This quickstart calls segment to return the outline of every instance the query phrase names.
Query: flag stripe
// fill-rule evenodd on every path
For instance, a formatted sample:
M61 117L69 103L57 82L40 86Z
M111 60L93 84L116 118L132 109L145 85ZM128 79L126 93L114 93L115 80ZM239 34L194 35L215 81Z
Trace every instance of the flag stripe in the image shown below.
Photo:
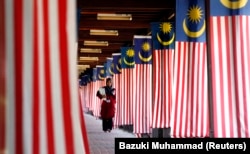
M244 35L242 40L247 42L244 42L244 47L243 47L245 56L244 54L243 58L244 57L245 59L245 64L246 62L245 66L244 64L246 73L245 84L243 85L250 85L250 83L248 79L250 78L250 63L249 58L250 60L249 52L250 46L249 42L250 40L250 36L248 35ZM250 100L250 96L247 94L250 92L250 88L249 86L245 86L246 90L246 94L244 98L246 98L245 102L244 112L246 117L248 116L247 113L249 113L249 110L250 106L248 102L247 104L247 100ZM242 18L244 19L242 23L242 29L245 29L246 31L247 34L250 34L250 28L249 30L250 23L250 19L246 17ZM250 130L250 118L245 118L245 124L246 130ZM246 131L246 136L250 136L250 131ZM241 33L244 33L245 31L244 32Z
M33 126L32 130L33 134L32 135L33 145L32 153L36 153L39 154L40 149L39 148L40 143L39 134L39 126L40 128L39 121L40 116L39 118L40 113L39 106L40 102L38 101L40 100L39 95L40 91L39 90L39 78L40 80L38 73L39 75L39 64L40 62L38 57L39 57L38 45L39 41L38 32L38 14L37 9L38 11L37 2L38 1L34 1L33 12L34 12L33 21L34 27L33 31L34 39L33 38L34 42L33 48L34 46L33 63L34 64L33 71L33 78L34 76L33 83L33 105L33 110L32 108L33 114L32 112L33 118ZM34 142L35 141L37 142Z
M23 129L22 124L23 120L23 116L22 112L23 108L23 97L22 93L23 85L23 78L22 74L23 70L22 64L23 64L22 58L23 58L23 20L22 13L23 15L23 1L21 0L15 0L14 3L14 31L15 35L14 40L14 49L15 55L14 59L15 63L15 80L14 85L16 86L15 89L15 97L16 95L15 104L15 119L16 123L15 136L15 147L16 151L20 152L20 154L23 154Z
M23 85L25 85L22 90L23 100L23 111L22 109L23 117L23 121L22 125L23 129L23 137L24 135L23 141L23 143L25 138L26 145L25 143L23 149L25 149L24 153L31 154L32 152L32 142L33 144L32 137L32 130L33 120L33 116L31 117L29 116L33 114L32 109L33 105L32 100L33 98L34 100L34 95L30 96L34 90L33 89L33 81L32 83L33 77L33 71L32 71L34 66L33 59L33 54L34 48L33 43L34 45L33 30L33 2L32 2L25 0L23 2L23 20L27 22L23 22L23 33L22 37L23 41L23 56L22 54L23 62L23 72L25 73L22 73Z
M81 132L82 130L82 137L84 141L84 149L86 150L84 150L86 154L90 154L89 143L87 135L83 135L88 133L87 132L85 125L84 114L83 110L82 112L83 105L82 107L80 103L78 110L79 110L80 118L81 123L80 124L85 127L80 127L82 128ZM81 151L77 151L80 149L78 149L77 148L76 153L81 153Z
M231 85L234 83L231 83L233 76L231 69L227 69L229 68L223 70L227 71L227 72L226 76L227 74L228 82L224 85L226 86L225 90L226 89L229 95L225 97L228 98L229 103L230 101L231 103L233 99L236 99L231 96L233 96L232 94L232 90ZM229 51L230 51L228 55L225 56L227 57L226 60L227 62L225 66L224 64L224 68L226 66L230 66L230 65L232 66L231 62L230 64L230 59L231 59L233 55L232 54L232 50L230 50L234 47L230 46L226 46L228 52ZM229 109L226 116L230 116L230 119L233 119L232 114L228 114L231 112L233 112L233 108L231 104L229 104L228 107ZM225 36L229 39L233 38L233 36L229 33L225 33L222 35L227 35ZM226 29L231 31L232 27L229 25L225 25ZM232 132L231 130L230 135L230 136L234 134L236 132ZM226 22L230 22L230 19L226 19L229 20ZM226 128L231 127L227 125ZM224 131L227 132L229 131ZM225 80L227 80L226 78Z
M59 28L59 24L58 20L59 16L58 11L60 6L59 5L56 0L52 1L48 1L49 3L48 7L49 15L48 17L49 21L49 28L50 54L50 67L54 70L50 72L50 76L52 92L52 107L53 121L57 121L57 123L54 123L54 136L58 135L55 139L54 144L55 142L55 152L58 153L62 153L62 154L66 153L66 146L62 148L60 145L65 145L66 140L64 123L65 123L65 116L63 112L64 108L64 96L62 96L63 90L62 79L60 70L61 71L62 71L60 63L60 50L59 43L60 45L59 33L60 29ZM62 128L64 129L59 129Z
M221 102L223 102L223 107L222 105L223 113L222 111L223 116L222 119L225 119L226 115L227 116L225 112L227 111L228 107L226 103L225 104L227 97L226 95L225 97L225 95L227 88L224 88L228 86L227 85L225 82L227 78L227 73L225 72L226 70L222 68L226 66L225 62L223 57L225 57L227 56L223 54L225 53L220 53L218 54L222 54L218 56L220 57L219 58L220 72L223 72L223 77L221 78L220 85L221 90L220 88L220 90L224 93L221 98ZM225 130L226 124L227 124L226 120L223 122L226 122L223 126L222 124L222 129ZM227 136L225 135L228 134L228 131L224 131L225 132L223 136ZM219 46L219 50L222 51L222 46ZM223 43L221 42L223 41L219 40L220 43ZM224 31L221 31L221 28L220 31L224 33ZM221 34L224 35L226 34Z
M168 94L167 93L168 88L167 90L167 88L169 84L167 76L168 74L168 70L167 66L168 66L167 64L169 59L168 58L168 54L165 54L168 52L163 51L162 56L162 64L161 64L163 69L161 71L163 76L162 77L163 82L162 82L163 84L161 85L162 89L162 95L161 93L162 101L162 111L161 111L163 116L161 120L162 122L162 124L161 124L163 128L165 128L164 126L166 123L167 114L168 114L166 109L167 105L165 104L169 103L167 99L169 99L170 98Z
M66 145L66 152L67 154L71 154L75 152L74 150L72 128L72 122L70 116L70 112L67 110L71 111L70 101L71 99L69 94L70 94L69 80L68 76L69 70L68 65L69 67L68 58L68 46L67 42L68 42L67 38L66 29L67 22L66 21L67 17L66 15L67 9L66 4L67 6L66 0L58 0L58 9L59 19L58 23L59 27L59 37L58 35L59 41L59 51L64 53L66 54L59 54L60 56L61 77L62 93L63 108L63 112L64 126L65 130L64 130Z
M6 77L7 84L5 85L9 85L6 88L6 94L8 102L7 111L6 124L7 122L6 133L7 131L6 139L8 152L11 153L15 154L16 152L16 139L15 141L16 135L16 125L15 120L16 122L15 115L16 111L14 110L16 109L15 105L17 96L13 97L13 95L15 96L15 75L16 77L15 71L14 52L14 48L13 43L15 43L14 40L14 33L15 35L14 26L14 15L15 15L14 11L13 0L8 0L10 1L5 1L5 17L6 21L5 25L6 31L5 35L6 35L5 39L6 43L6 68L7 72ZM8 18L11 17L13 18Z
M43 14L44 32L44 65L45 85L45 90L46 116L46 122L48 138L47 139L48 153L51 154L55 153L55 147L54 142L55 144L54 133L53 119L52 110L52 91L51 87L52 87L50 78L51 74L50 75L51 70L50 65L51 67L50 58L50 43L49 39L50 34L49 29L49 20L48 9L49 11L48 4L48 0L44 0L43 3L43 10L44 16Z
M133 123L133 119L134 113L133 115L134 108L133 110L134 105L136 102L136 93L134 84L135 86L136 84L135 76L136 74L135 69L131 69L129 73L130 73L129 82L130 82L129 91L129 114L128 112L129 116L128 122L131 126Z
M37 5L38 17L37 15L38 21L38 38L39 61L39 75L40 79L39 84L39 96L40 94L39 100L39 104L40 114L38 115L39 119L39 125L40 123L39 131L40 133L38 142L40 143L39 148L39 153L50 153L48 152L47 137L47 128L46 117L47 119L46 110L46 92L45 87L46 89L45 80L45 54L45 42L43 42L47 39L44 39L45 36L44 31L45 33L44 24L44 19L43 14L44 16L44 9L43 2L44 1L41 0L37 1Z
M0 142L0 153L5 153L6 149L6 142L5 144L6 136L6 129L5 131L6 125L6 115L5 117L6 111L6 107L7 103L5 102L6 100L6 63L5 65L6 59L6 47L5 42L6 44L5 37L5 23L5 1L0 1L0 35L0 58L0 86L1 84L0 91L0 137L1 135Z
M211 26L210 26L212 45L211 54L212 58L212 69L214 70L212 73L213 96L214 117L218 117L214 119L215 137L249 137L249 111L248 107L249 97L247 94L249 93L249 47L249 28L246 26L249 25L249 16L226 16L224 17L211 17Z

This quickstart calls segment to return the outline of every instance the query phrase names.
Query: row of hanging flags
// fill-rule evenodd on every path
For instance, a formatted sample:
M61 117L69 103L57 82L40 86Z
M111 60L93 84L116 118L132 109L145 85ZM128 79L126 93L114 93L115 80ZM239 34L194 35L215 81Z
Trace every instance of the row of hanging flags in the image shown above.
M112 58L107 61L103 68L108 77L113 77L114 82L113 84L116 89L117 101L115 123L116 126L125 125L133 125L133 132L139 137L145 133L152 133L152 128L171 128L170 137L207 137L211 136L218 137L250 137L250 28L250 2L246 0L231 1L227 0L213 0L205 2L205 0L176 0L176 22L159 22L151 23L152 36L134 36L134 44L130 47L121 47L121 53L113 54ZM95 96L96 88L89 77L90 84L86 84L83 89L95 89L90 93L85 93L85 106L94 111L95 115L99 117L99 104L91 105L96 103ZM104 86L105 72L103 79L99 78ZM208 15L205 8L211 8ZM214 131L214 135L209 133ZM89 74L84 76L88 78ZM97 72L96 77L100 74Z

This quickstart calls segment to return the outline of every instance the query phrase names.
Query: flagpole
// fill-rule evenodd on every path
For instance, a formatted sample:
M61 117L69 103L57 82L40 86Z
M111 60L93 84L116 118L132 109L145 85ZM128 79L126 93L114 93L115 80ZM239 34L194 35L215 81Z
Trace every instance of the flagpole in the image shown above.
M208 92L209 110L209 116L210 130L209 134L210 138L214 138L214 127L213 106L213 101L212 84L212 80L211 59L211 49L210 34L210 30L208 28L210 24L210 5L209 1L211 0L205 0L205 10L206 28L206 34L207 52L207 65L208 83Z

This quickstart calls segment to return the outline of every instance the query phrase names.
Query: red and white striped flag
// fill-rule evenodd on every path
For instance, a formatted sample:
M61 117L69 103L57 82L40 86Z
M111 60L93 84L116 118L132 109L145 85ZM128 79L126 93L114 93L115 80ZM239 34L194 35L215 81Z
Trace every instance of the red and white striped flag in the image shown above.
M211 33L211 59L212 81L213 111L214 137L250 137L250 27L250 2L248 1L230 2L226 4L221 1L210 1L210 24L209 28Z
M99 99L96 95L97 92L99 88L99 84L98 84L99 82L97 80L97 68L95 68L97 67L93 68L93 75L92 77L93 81L91 83L91 93L89 94L84 94L86 95L90 95L90 111L91 111L93 115L98 117L99 115L99 113L97 113L96 108L97 100L99 105L100 104L100 100Z
M97 96L96 98L96 93L98 89L98 88L95 83L97 81L91 81L89 85L90 87L90 93L89 94L85 93L84 95L89 96L89 111L92 112L93 112L94 106L94 102L96 102ZM95 69L94 67L93 71Z
M133 131L136 135L141 136L145 134L149 135L150 134L152 133L151 123L152 113L152 63L152 41L151 36L145 36L135 35L134 38L135 63L135 67L134 69L135 71L136 81L133 85L135 86L135 100L133 104L133 111L134 109L133 116L134 120L133 121L133 127L134 127Z
M96 94L100 87L102 87L106 85L105 81L104 72L104 66L102 65L97 65L96 68L96 81L94 83L94 90L92 95L94 98L92 104L93 102L93 115L97 118L99 118L100 117L100 113L101 109L102 100L97 97Z
M114 120L114 128L118 128L121 124L122 126L121 120L122 122L121 117L122 108L121 99L121 89L124 88L119 85L123 82L121 79L121 63L119 63L119 61L121 62L121 53L113 53L112 56L113 58L111 66L111 71L113 75L113 87L115 88L116 92L116 108Z
M173 75L173 68L174 50L175 36L174 27L174 23L168 22L156 22L151 24L152 33L153 51L153 65L152 63L153 69L153 97L152 120L152 128L170 128L170 119L172 107Z
M88 141L84 123L83 113L80 112L80 104L78 92L77 68L76 21L76 4L74 0L3 0L1 3L1 12L5 15L0 20L4 28L4 39L1 32L1 41L4 45L3 49L6 72L3 73L6 80L6 89L4 99L6 107L6 137L6 153L17 154L76 154L89 153Z
M203 0L191 1L193 0L176 0L176 38L174 62L174 70L173 101L173 105L171 115L171 136L176 137L209 137L209 116L208 91L207 68L207 55L205 17L205 1Z
M122 87L122 89L120 89L120 103L122 107L120 117L121 115L121 124L124 125L129 125L133 124L133 100L134 96L133 94L135 87L134 89L135 86L133 78L135 77L134 68L135 63L134 58L134 51L133 47L121 47L121 70L120 87Z

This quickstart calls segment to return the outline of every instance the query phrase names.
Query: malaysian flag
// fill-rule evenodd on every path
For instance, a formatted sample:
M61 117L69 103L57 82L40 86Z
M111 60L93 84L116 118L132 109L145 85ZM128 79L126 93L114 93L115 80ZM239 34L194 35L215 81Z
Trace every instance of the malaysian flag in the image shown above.
M92 75L91 79L92 77L92 82L90 84L90 93L85 95L90 95L89 106L89 111L92 112L93 115L95 108L97 100L96 93L99 88L97 84L97 69L96 67L92 69L93 73L92 71Z
M87 86L88 80L88 75L86 74L82 76L81 81L81 85L83 86Z
M113 77L114 71L113 73L114 65L112 68L112 64L113 58L107 58L107 62L105 64L105 72L106 78L110 77L111 79Z
M236 1L231 1L221 0L219 1L210 1L210 24L209 26L211 42L211 59L212 89L213 113L214 137L250 137L250 64L250 2L246 0Z
M176 39L174 61L174 74L173 97L173 104L171 116L171 136L176 137L205 137L209 136L209 126L208 93L207 66L207 57L206 34L205 7L204 0L176 0Z
M105 80L105 70L103 65L97 65L96 68L96 80L95 85L96 89L93 94L95 96L96 100L96 101L92 103L94 104L93 108L94 106L93 111L94 111L93 113L95 117L100 117L100 113L102 100L97 97L96 94L100 87L102 87L106 85Z
M1 145L0 153L23 154L48 154L76 154L89 153L88 143L83 114L81 110L78 92L77 61L76 19L75 0L1 0L0 5L1 14L0 23L1 35L0 33L1 55L1 63L4 62L1 66L1 78L4 74L6 85L4 96L0 95L1 107L3 100L6 107L5 137L0 137L6 139L5 147L3 150Z
M153 90L152 124L152 128L166 128L170 127L170 119L171 111L173 84L173 65L174 53L175 35L174 28L174 23L170 22L155 22L151 24L152 35L153 49L153 65L152 63L153 71L153 86L154 92Z
M106 73L105 75L105 70L104 65L98 65L96 66L97 70L97 81L104 81L104 80L106 76L105 77Z
M120 94L121 100L121 102L120 102L123 107L122 108L122 113L120 114L122 117L121 125L131 125L133 122L133 115L132 110L134 90L134 84L133 84L135 80L134 79L134 68L135 62L134 55L135 53L133 47L121 47L121 72L121 85L119 86L123 87L121 90L121 96Z
M91 90L91 86L93 73L93 68L87 68L84 72L84 74L88 75L87 76L87 80L86 78L87 82L87 84L88 85L84 86L84 92L83 90L81 94L85 103L84 106L85 104L84 108L85 106L84 110L85 109L88 111L90 107L90 99L91 95L90 94Z
M151 36L142 36L136 35L135 34L133 42L134 40L135 62L135 66L134 73L135 79L133 79L133 86L135 87L134 92L135 96L132 95L134 99L133 100L133 111L134 109L133 116L134 120L133 121L133 128L134 126L133 132L139 136L152 133L152 131L150 127L152 118L151 116L152 110L152 75L152 41Z
M114 126L115 128L119 127L120 124L121 126L121 116L120 116L122 111L122 107L120 98L121 94L120 92L122 88L121 89L120 84L123 82L120 80L121 76L121 53L113 53L112 56L113 59L111 65L111 71L113 74L113 86L116 90L116 111L114 119Z
M87 74L84 72L80 80L80 89L79 87L80 100L82 107L82 111L86 111L87 107L87 98L86 94L88 94L87 87L88 89L88 74Z
M84 100L83 93L85 92L86 82L86 76L83 72L80 74L79 81L79 93L80 97L79 95L80 101L80 103L83 105L81 106L85 106L85 101Z
M106 79L107 75L107 70L106 72L107 68L107 62L104 62L103 64L104 76L103 74L104 77L104 81Z

